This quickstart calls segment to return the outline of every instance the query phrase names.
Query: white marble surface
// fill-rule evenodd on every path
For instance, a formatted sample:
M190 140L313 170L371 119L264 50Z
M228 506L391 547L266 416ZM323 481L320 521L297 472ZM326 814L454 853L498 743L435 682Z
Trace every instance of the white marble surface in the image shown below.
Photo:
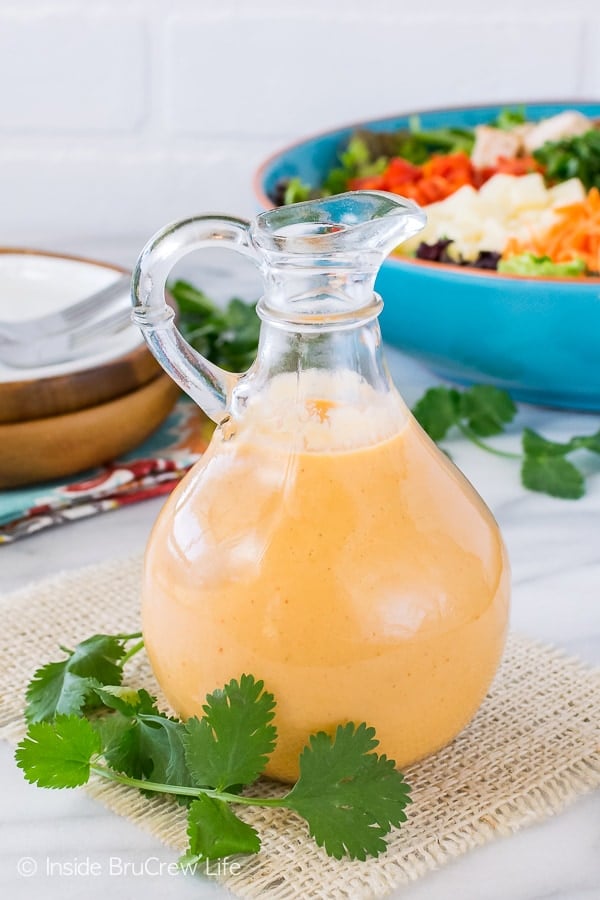
M0 744L0 895L13 900L37 897L53 900L85 897L94 900L109 895L116 900L135 898L216 898L228 896L210 877L201 879L167 873L164 867L176 857L150 836L103 809L80 792L44 792L25 784L14 765L10 748ZM483 496L500 522L511 556L514 578L512 627L540 639L559 645L592 664L600 666L600 470L589 478L587 495L580 501L561 501L527 492L520 486L517 463L489 456L457 438L448 445L454 458ZM583 798L557 817L476 850L394 895L407 900L600 900L600 795L598 791ZM0 589L5 592L51 574L141 550L162 502L158 499L57 529L0 548ZM597 430L600 416L579 415L522 407L514 432L526 423L555 438ZM409 404L434 380L425 370L390 349L388 358L395 379ZM99 248L92 243L67 249L84 250L118 261L131 260L136 244ZM507 435L496 442L505 449L517 448L517 436ZM29 877L19 873L19 860L26 858L25 866L37 866L37 872ZM90 868L99 874L69 875L68 865Z

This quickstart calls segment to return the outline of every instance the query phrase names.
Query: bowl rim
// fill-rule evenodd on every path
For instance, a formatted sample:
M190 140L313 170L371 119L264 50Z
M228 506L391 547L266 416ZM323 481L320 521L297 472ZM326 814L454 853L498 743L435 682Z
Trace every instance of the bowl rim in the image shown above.
M122 265L84 256L40 249L24 246L13 246L1 244L0 249L0 256L7 256L40 257L86 264L110 270L125 275L131 271ZM105 360L90 369L86 368L78 369L66 374L70 377L85 375L90 371L95 371L99 373L113 366L121 359L129 360L139 354L140 350L147 350L145 343L140 343L128 351L121 357ZM51 383L57 382L65 377L65 373L48 374L35 379L18 379L8 382L0 382L0 394L5 384L11 387L17 386L36 384L45 386Z
M80 390L87 396L97 396L97 391L89 386L102 381L105 375L110 372L118 373L125 386L121 394L115 395L112 400L154 380L161 372L144 341L128 350L121 356L105 360L91 367L81 368L68 373L59 372L43 375L38 378L23 378L17 377L13 380L0 383L0 403L4 403L10 411L12 406L9 402L11 396L18 397L35 390L37 396L49 398L57 409L62 404L57 404L56 398L62 395L63 387L68 381L76 390ZM0 245L0 256L9 255L48 258L88 264L123 274L128 274L130 269L119 264L79 255L46 250L23 246ZM0 426L19 423L23 421L32 421L49 416L47 412L39 413L39 404L33 404L34 414L29 410L27 419L15 418L11 414L6 420L0 412ZM143 365L143 380L130 386L124 377L131 365L138 373ZM60 410L50 415L67 414ZM94 401L80 408L90 408Z
M276 159L299 147L344 131L353 131L359 128L391 120L426 114L485 109L491 107L523 106L528 107L552 106L573 107L585 105L600 105L600 100L578 98L580 99L509 100L490 103L478 103L426 108L357 121L314 133L289 143L269 155L255 170L252 181L254 194L263 210L267 210L276 208L263 189L265 172ZM385 264L400 265L417 265L431 271L451 272L456 275L479 276L501 280L525 282L543 285L554 284L573 284L594 286L600 283L600 275L583 277L569 276L549 276L521 275L501 272L407 257L396 257L389 255L385 260Z

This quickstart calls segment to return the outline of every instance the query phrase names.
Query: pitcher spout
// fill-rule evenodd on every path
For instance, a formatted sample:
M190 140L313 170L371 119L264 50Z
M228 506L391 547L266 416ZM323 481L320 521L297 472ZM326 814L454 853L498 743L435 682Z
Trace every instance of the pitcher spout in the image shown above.
M284 253L296 258L299 265L307 258L315 257L357 265L369 255L378 267L394 248L419 232L426 223L425 213L413 202L394 194L377 191L354 191L325 198L308 201L268 211L256 217L250 228L251 241L258 250L267 256Z
M420 208L411 201L393 194L375 191L356 191L274 209L257 216L250 226L250 239L262 263L266 291L257 309L262 318L283 319L298 323L299 317L345 315L371 306L375 314L381 311L374 294L374 285L378 271L390 251L422 229L426 220Z

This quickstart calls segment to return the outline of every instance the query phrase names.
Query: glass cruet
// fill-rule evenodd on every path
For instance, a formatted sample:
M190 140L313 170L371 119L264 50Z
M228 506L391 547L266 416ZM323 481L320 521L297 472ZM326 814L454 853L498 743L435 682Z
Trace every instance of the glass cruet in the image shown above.
M278 743L266 772L284 782L296 779L298 755L309 734L350 720L375 725L382 750L403 766L441 748L465 726L481 703L499 663L506 634L509 598L509 568L505 548L493 517L471 485L419 427L392 382L383 355L378 316L383 304L373 287L377 271L389 251L423 227L424 215L412 202L380 192L354 192L266 211L249 223L227 216L198 216L167 227L145 246L133 277L134 316L159 363L217 424L210 446L167 501L156 522L146 550L142 590L142 624L148 654L158 682L175 711L185 718L200 713L206 693L245 672L262 679L277 698ZM256 310L262 321L257 359L246 374L228 374L196 353L179 334L163 291L172 266L190 251L217 244L251 256L262 272L265 288Z

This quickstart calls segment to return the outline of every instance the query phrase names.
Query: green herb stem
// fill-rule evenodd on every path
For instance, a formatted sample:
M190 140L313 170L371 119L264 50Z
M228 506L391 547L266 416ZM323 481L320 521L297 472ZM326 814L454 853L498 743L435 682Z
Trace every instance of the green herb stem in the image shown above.
M147 791L183 796L197 797L204 795L227 802L247 805L269 807L286 807L286 798L267 798L249 797L209 788L203 788L164 784L135 778L118 773L107 767L93 762L89 768L95 773L106 779L128 786Z
M469 427L461 422L457 422L457 427L465 437L481 449L491 454L501 457L514 460L522 460L522 455L520 454L507 451L503 451L493 447L480 439Z
M145 640L141 639L129 649L121 659L120 662L121 666L123 666L136 654L144 648L144 641Z

